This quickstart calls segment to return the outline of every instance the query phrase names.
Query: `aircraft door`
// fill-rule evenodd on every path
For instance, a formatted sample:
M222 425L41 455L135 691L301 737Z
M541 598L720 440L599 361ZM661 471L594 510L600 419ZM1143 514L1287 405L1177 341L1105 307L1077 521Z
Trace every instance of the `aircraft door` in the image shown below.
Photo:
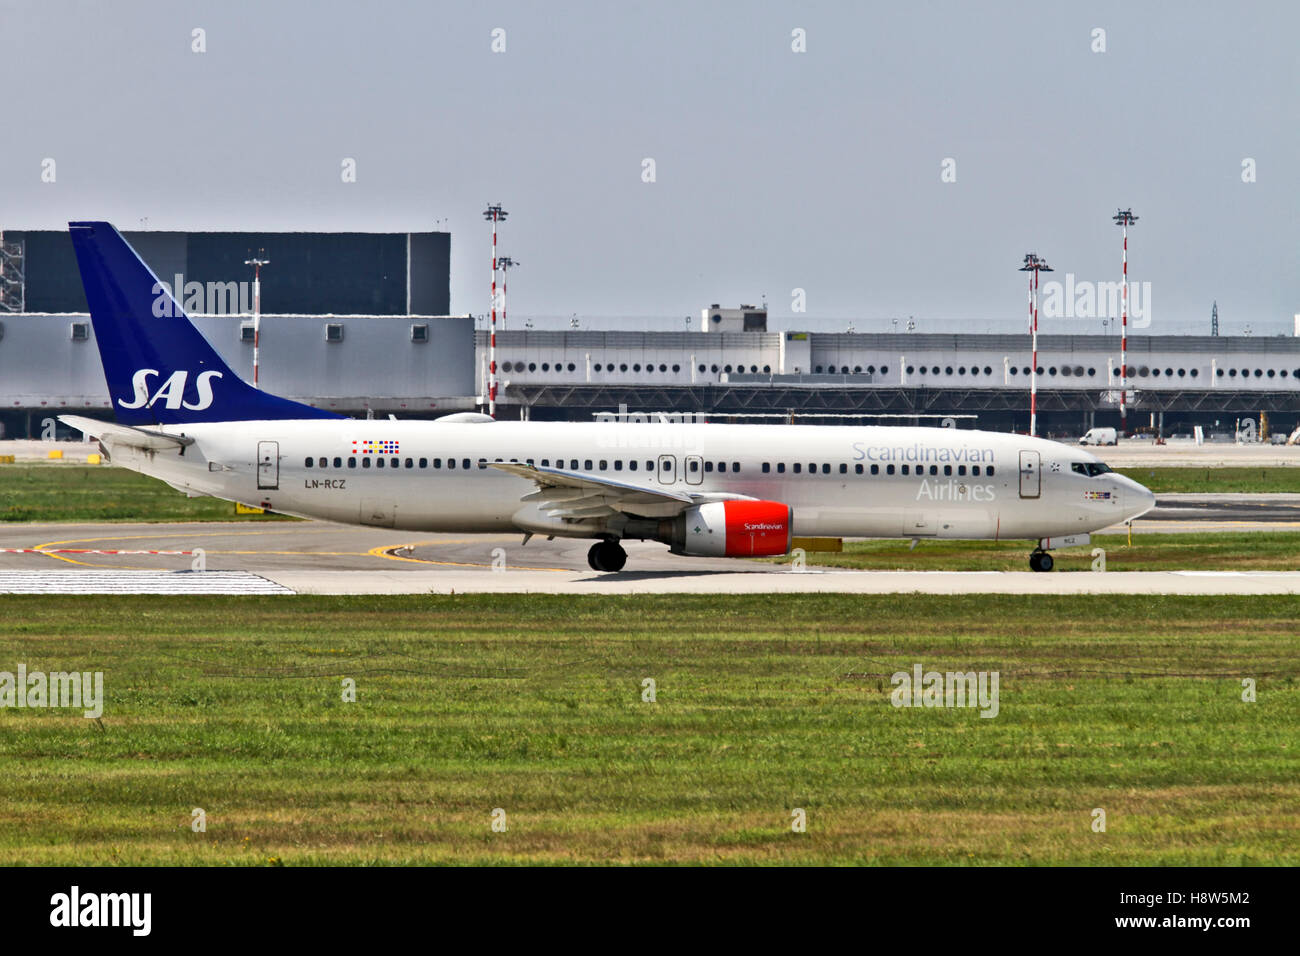
M671 484L675 483L676 477L676 457L671 455L661 455L658 459L657 477L660 484Z
M684 475L685 479L688 484L701 484L703 480L703 465L701 456L687 456L684 460Z
M257 489L262 490L278 490L279 462L278 441L259 441L257 448Z
M1021 450L1019 454L1019 496L1023 499L1036 499L1040 497L1041 487L1041 471L1040 455L1038 451Z

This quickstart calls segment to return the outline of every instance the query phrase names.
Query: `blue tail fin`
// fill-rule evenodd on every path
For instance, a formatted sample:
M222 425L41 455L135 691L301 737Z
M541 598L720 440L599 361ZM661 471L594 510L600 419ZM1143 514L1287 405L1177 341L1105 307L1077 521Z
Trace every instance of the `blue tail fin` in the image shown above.
M73 222L69 225L117 422L128 425L167 424L224 421L336 418L341 416L254 389L233 372L189 320L163 284L111 224L104 222Z

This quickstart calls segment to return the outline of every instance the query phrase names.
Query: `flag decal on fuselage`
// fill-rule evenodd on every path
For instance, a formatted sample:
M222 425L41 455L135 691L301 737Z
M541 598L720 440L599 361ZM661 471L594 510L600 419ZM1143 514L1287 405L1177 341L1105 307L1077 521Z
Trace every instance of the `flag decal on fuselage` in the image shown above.
M352 453L358 455L384 455L399 454L399 440L353 440L352 445Z

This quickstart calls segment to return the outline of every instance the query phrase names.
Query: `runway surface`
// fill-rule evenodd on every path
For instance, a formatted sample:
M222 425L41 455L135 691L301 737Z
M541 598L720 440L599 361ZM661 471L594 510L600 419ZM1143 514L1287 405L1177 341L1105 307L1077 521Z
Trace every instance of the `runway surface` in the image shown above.
M354 594L517 592L615 594L638 593L784 593L807 592L868 593L1132 593L1243 594L1300 593L1300 572L1234 572L1230 571L1065 573L857 571L815 568L801 572L760 562L672 556L660 543L626 542L629 558L625 571L614 575L591 572L585 560L589 541L534 538L524 547L521 535L448 535L289 521L244 523L19 524L0 527L0 593L30 593L43 571L56 592L119 593L145 580L138 572L154 572L153 593L198 593L204 574L159 572L244 572L246 579L208 580L214 594L256 590L251 577L267 583L263 594L282 589L299 593ZM1134 524L1137 533L1236 530L1300 530L1300 495L1162 495L1156 510Z

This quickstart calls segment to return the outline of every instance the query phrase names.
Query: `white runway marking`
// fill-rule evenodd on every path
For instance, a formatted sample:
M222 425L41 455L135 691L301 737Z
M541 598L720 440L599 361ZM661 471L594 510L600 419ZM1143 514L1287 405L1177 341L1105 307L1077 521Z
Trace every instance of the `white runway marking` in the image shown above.
M166 595L199 594L230 595L293 594L291 589L258 575L239 571L190 572L122 570L76 570L51 569L32 571L0 571L0 594L143 594Z

